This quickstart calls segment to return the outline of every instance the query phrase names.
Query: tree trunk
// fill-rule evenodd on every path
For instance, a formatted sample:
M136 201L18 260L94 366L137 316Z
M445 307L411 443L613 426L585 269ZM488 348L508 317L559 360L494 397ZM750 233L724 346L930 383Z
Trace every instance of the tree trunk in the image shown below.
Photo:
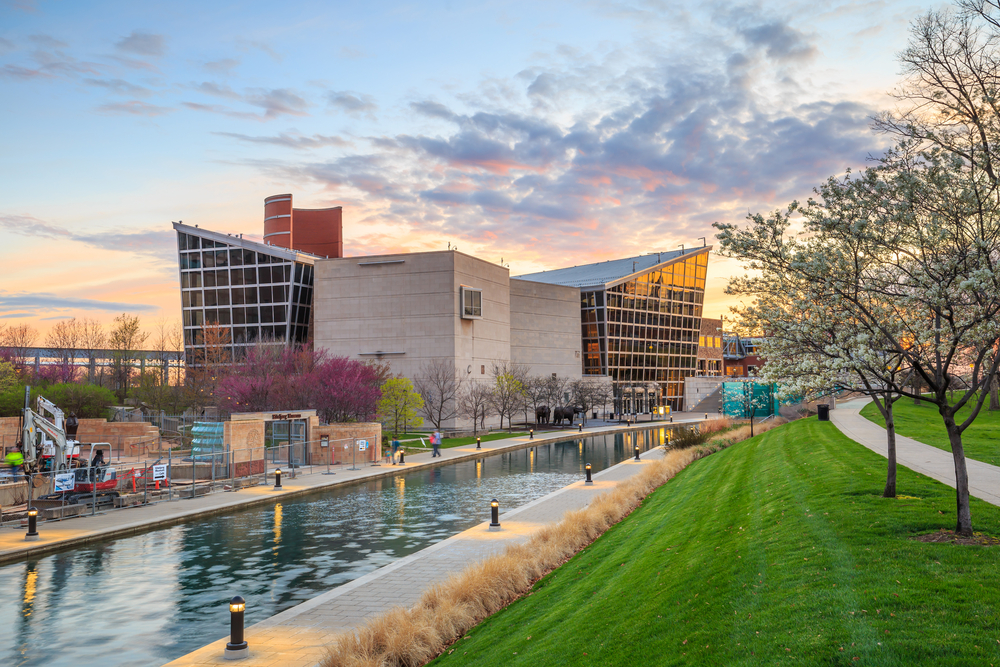
M915 395L914 401L914 405L917 406L921 405L920 398L919 399L920 391L919 391L921 386L919 381L914 377L913 386L913 392Z
M947 429L955 467L956 483L957 519L956 533L964 537L972 537L973 533L971 521L971 513L969 499L969 484L966 459L962 442L962 435L954 421L953 417L949 416L944 418Z
M992 411L1000 410L1000 391L997 390L1000 386L997 375L994 375L990 384L990 395L989 410Z
M886 399L885 404L885 421L887 440L887 457L888 461L886 482L883 494L883 498L896 498L896 492L897 467L896 462L896 437L893 410L893 403L891 399Z

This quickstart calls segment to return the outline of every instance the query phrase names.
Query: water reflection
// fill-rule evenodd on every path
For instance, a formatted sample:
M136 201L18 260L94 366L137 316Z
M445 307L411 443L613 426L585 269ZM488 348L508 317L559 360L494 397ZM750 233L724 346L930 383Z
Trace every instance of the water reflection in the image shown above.
M631 456L636 442L644 451L667 437L657 430L559 442L375 480L278 503L271 507L248 510L86 547L0 568L0 624L11 630L0 639L0 664L61 666L136 665L161 664L228 634L227 601L236 593L247 598L247 624L255 623L338 585L354 579L489 518L489 499L496 497L504 509L517 507L580 479L588 460L596 472Z

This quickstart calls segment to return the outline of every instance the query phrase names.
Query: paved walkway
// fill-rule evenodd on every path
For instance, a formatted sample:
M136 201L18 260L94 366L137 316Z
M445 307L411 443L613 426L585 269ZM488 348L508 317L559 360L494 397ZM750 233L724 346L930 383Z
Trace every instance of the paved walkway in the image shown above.
M896 434L897 464L933 478L954 488L956 478L953 459L951 453L900 435ZM831 420L844 435L883 456L887 456L886 434L885 429L861 416L860 411L871 399L864 398L839 404L830 412ZM1000 505L1000 467L973 460L967 458L970 494L995 505Z
M270 485L251 487L234 492L218 492L194 498L175 499L152 504L59 521L39 523L40 541L27 542L24 538L25 528L14 526L0 527L0 564L26 559L50 552L89 542L112 539L261 504L273 503L280 497L302 495L333 486L397 474L402 469L418 469L525 447L529 445L579 438L580 432L573 430L536 433L533 441L526 436L483 442L481 451L473 445L441 449L441 457L432 459L429 452L406 455L406 466L358 464L359 470L353 471L346 467L337 468L334 475L321 475L322 467L311 474L298 474L295 479L283 476L283 492L273 492ZM629 430L625 425L602 425L585 428L582 432L586 437ZM658 422L654 424L641 424L639 428L662 425ZM180 487L174 491L183 495L184 488Z
M234 663L222 658L227 637L169 663L167 667L200 667L214 665L238 664L242 667L314 667L327 655L326 647L338 632L359 626L369 617L399 605L408 607L416 603L424 591L474 562L490 556L510 544L524 541L540 527L559 521L566 512L587 506L595 496L608 490L639 472L650 462L663 456L663 450L655 449L644 453L640 462L628 460L594 475L594 484L575 483L500 516L501 531L489 531L487 522L408 556L346 584L342 585L246 629L246 638L250 647L250 658Z

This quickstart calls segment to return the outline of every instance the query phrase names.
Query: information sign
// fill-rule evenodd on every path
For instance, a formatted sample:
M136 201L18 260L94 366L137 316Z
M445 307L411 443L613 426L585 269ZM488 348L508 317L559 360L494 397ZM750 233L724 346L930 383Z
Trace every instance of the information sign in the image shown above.
M72 491L75 487L75 475L72 471L68 473L63 473L55 475L54 480L54 488L55 492Z
M358 450L361 451L365 451L368 447L368 441L366 440L358 440Z
M153 481L159 481L166 480L167 476L167 470L168 466L165 464L152 465L153 475Z

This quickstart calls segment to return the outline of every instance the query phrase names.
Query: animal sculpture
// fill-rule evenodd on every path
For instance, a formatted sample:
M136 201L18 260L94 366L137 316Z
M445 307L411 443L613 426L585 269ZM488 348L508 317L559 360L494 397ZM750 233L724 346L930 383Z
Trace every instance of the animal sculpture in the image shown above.
M543 405L536 408L536 424L544 424L548 423L550 414L550 410L547 405Z
M553 411L553 415L552 419L554 424L561 424L562 420L566 419L569 425L572 425L576 410L572 407L556 407Z

